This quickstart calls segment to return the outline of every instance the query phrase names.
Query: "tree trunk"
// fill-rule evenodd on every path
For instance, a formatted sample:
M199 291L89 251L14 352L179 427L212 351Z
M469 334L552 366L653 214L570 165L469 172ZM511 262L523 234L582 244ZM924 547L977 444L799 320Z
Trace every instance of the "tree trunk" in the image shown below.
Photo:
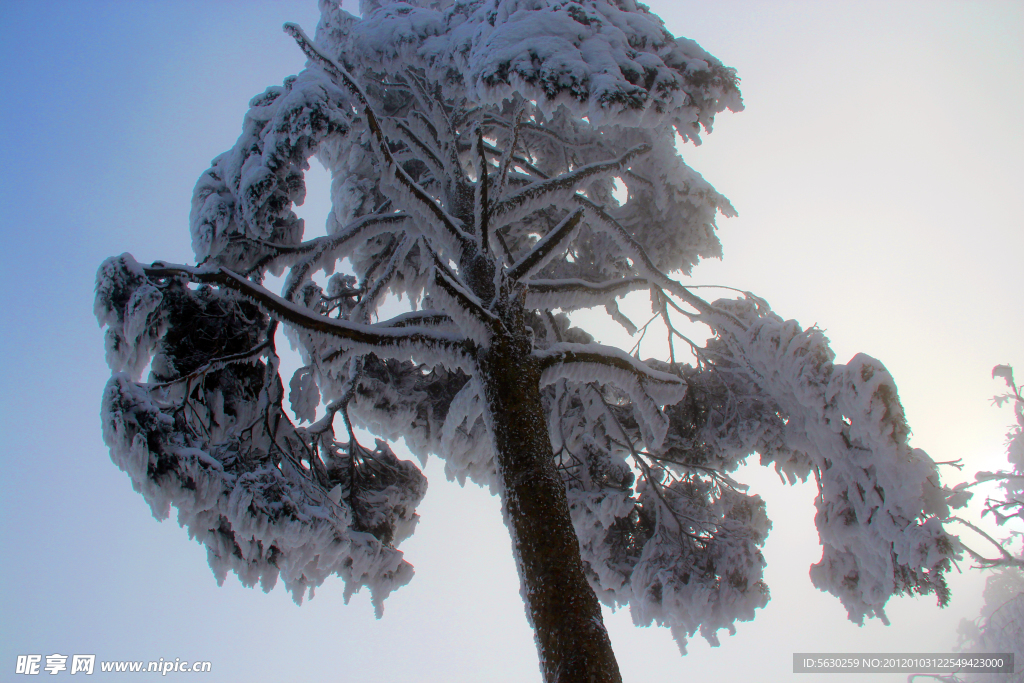
M502 486L504 516L512 538L528 618L534 628L544 680L548 683L621 683L621 678L605 627L598 598L585 577L578 542L570 516L564 485L555 467L539 387L541 369L538 362L530 357L531 345L523 339L496 337L486 352L478 359L490 424L494 434L499 478Z

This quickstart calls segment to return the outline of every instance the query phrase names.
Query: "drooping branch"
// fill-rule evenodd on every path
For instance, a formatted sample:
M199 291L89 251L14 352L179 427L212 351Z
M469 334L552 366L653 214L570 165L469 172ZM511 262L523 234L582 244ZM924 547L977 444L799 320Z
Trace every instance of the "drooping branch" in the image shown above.
M547 349L533 352L534 356L539 359L542 370L546 373L558 366L565 366L566 369L559 373L560 377L571 374L567 367L574 365L595 365L617 373L625 373L646 389L661 388L671 397L682 398L675 393L685 390L686 384L677 376L650 368L618 348L593 344L576 344L561 342L553 345Z
M557 308L568 311L602 304L614 297L621 296L650 286L649 280L641 277L631 277L618 280L612 280L601 282L591 282L580 279L534 279L525 281L527 288L526 306L536 309Z
M225 268L207 269L157 262L143 270L148 277L156 279L182 277L192 282L221 286L244 295L272 316L306 331L319 333L346 342L343 346L347 349L357 345L384 357L407 357L409 347L429 348L451 356L455 365L460 365L462 358L471 353L471 342L461 338L438 333L428 328L363 325L316 315ZM324 360L332 359L340 354L336 353Z

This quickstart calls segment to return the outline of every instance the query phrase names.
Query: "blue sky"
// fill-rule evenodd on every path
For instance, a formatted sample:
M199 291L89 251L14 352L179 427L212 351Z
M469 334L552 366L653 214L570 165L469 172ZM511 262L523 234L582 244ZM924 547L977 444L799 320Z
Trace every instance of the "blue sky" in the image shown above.
M210 659L218 681L338 679L377 681L539 681L534 649L496 499L483 490L449 484L434 460L420 528L402 548L418 570L413 582L390 597L378 622L364 594L343 605L341 581L326 583L313 600L298 608L280 587L269 594L242 588L232 576L218 588L201 549L171 519L160 525L110 460L99 435L99 395L108 375L92 307L93 277L104 257L130 250L140 261L190 259L187 217L192 187L211 159L234 143L249 98L303 68L303 58L279 27L292 20L312 31L318 16L314 2L37 2L0 0L0 86L2 90L0 224L7 252L0 277L3 305L0 479L0 671L13 671L16 654L96 654L100 660ZM917 445L939 460L965 459L965 474L998 466L1010 413L990 407L992 365L1013 362L1024 372L1021 256L1024 252L1024 133L1024 10L1019 2L658 2L649 3L675 34L691 37L740 73L747 111L721 115L703 147L683 150L687 161L733 201L741 216L719 222L726 258L698 266L693 281L747 288L766 298L780 315L825 328L841 362L861 350L884 361L899 385ZM749 474L776 524L766 548L773 602L715 650L697 639L682 659L665 630L633 628L626 611L609 616L609 627L626 681L685 676L790 680L790 655L798 651L943 651L952 646L959 617L976 615L981 584L974 572L954 580L954 604L940 613L931 598L891 602L892 627L848 625L838 601L811 588L806 568L819 557L812 520L813 485L784 490L768 471ZM305 214L310 222L327 214L325 172L314 163Z

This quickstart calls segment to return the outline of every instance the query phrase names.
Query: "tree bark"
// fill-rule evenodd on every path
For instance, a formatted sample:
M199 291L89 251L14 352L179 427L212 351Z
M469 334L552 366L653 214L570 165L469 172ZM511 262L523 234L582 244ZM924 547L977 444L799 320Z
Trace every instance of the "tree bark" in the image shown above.
M621 683L621 677L603 621L599 600L586 578L563 482L555 467L540 392L540 366L530 355L531 343L515 337L496 338L478 360L490 424L495 440L497 467L502 490L504 517L512 538L528 618L534 629L542 672L547 683Z

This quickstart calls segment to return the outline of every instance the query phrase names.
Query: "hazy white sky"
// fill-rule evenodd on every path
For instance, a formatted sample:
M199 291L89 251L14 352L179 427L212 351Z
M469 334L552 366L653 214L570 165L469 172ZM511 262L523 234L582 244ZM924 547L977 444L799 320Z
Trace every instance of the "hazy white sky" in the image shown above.
M216 681L539 681L534 650L497 501L483 490L449 484L433 460L420 528L402 547L418 572L412 583L391 595L378 622L364 594L343 605L341 581L330 581L300 609L280 587L268 595L241 587L233 577L217 588L202 549L171 521L159 525L106 454L98 422L100 392L108 374L91 306L94 271L104 257L128 250L140 260L190 260L187 218L192 186L211 158L234 143L249 98L303 68L302 57L279 28L285 20L315 27L315 2L37 2L0 0L0 87L2 91L0 221L7 256L0 277L4 313L0 403L4 476L0 481L0 670L11 676L17 654L96 654L99 660L210 659ZM747 111L721 115L702 147L685 149L687 161L733 201L741 216L719 222L726 258L698 266L693 281L747 288L766 298L780 315L825 328L841 363L860 350L881 359L896 378L917 445L939 460L965 459L965 475L999 465L1009 412L991 407L993 364L1011 362L1024 371L1021 256L1024 252L1024 47L1024 6L1019 2L689 2L651 1L673 33L693 38L740 73ZM813 484L784 489L771 472L753 467L746 480L765 496L775 526L765 549L772 603L717 649L696 638L683 658L664 629L636 629L624 610L607 618L625 680L811 680L790 674L793 651L945 651L954 643L956 622L978 612L980 585L976 572L953 578L954 602L941 612L930 598L890 602L891 627L849 625L838 601L811 588L806 569L820 557L812 520ZM315 166L304 216L327 215L325 174Z

